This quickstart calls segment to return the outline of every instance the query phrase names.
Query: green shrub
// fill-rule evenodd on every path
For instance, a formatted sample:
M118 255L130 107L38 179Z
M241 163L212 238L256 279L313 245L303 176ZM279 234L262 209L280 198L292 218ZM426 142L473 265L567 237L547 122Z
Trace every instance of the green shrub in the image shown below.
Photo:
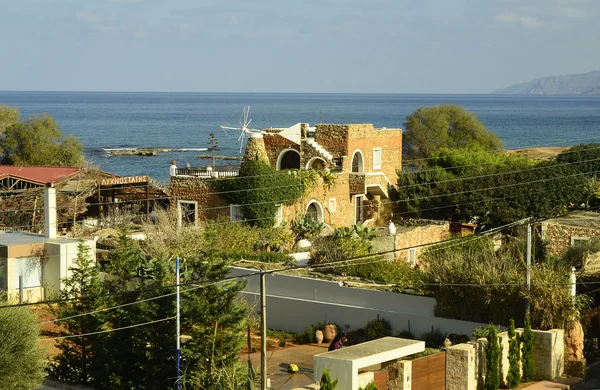
M324 228L324 224L314 219L305 215L297 218L292 224L291 229L295 235L297 239L310 239L319 235L320 235Z
M338 381L337 377L332 383L329 370L325 368L322 375L320 382L320 389L323 390L334 390L337 385Z
M368 341L367 335L366 334L366 330L363 328L359 328L357 329L352 331L347 334L347 344L350 345L355 345Z
M404 329L403 330L397 333L395 337L409 339L415 340L416 338L413 333L408 330Z
M527 382L533 380L534 376L533 353L533 347L534 337L533 332L531 327L531 323L529 313L525 317L524 331L522 337L523 344L522 347L522 381Z
M420 286L422 279L422 273L420 270L413 268L408 264L404 262L396 262L384 260L381 256L352 262L347 265L337 268L348 275L380 283L393 284L402 289Z
M359 388L359 390L379 390L379 389L375 383L376 382L369 382L365 388Z
M492 324L489 325L484 327L478 327L474 328L473 333L473 339L476 340L480 338L487 338L489 334L490 326L490 325L495 327L496 331L496 333L498 333L502 331L499 327L497 327Z
M438 328L434 329L432 325L431 331L423 333L419 338L420 340L425 341L426 348L439 348L443 345L446 335Z
M365 328L365 333L368 340L373 340L392 335L392 327L390 322L382 318L378 318L378 319L368 322Z
M287 172L278 172L266 161L257 158L244 160L240 169L239 176L234 180L223 179L215 181L218 191L222 193L226 200L234 204L242 205L243 214L248 223L253 226L270 227L274 225L278 204L290 205L300 198L304 192L304 185L298 176Z
M326 237L321 237L314 241L311 254L311 264L321 264L329 262L355 258L358 257L368 255L370 252L371 246L369 242L364 240L358 239L352 236L337 236L334 235Z
M490 323L487 338L488 342L485 348L486 360L486 367L485 390L495 390L499 389L500 383L499 361L500 359L500 347L495 327Z
M510 325L508 334L509 338L509 350L508 355L509 365L509 369L507 377L509 388L516 388L521 381L520 360L520 341L515 331L515 326L514 321L512 318L510 321Z
M43 346L38 344L39 336L38 317L27 308L21 307L0 309L0 389L31 389L40 386L45 376L44 369L47 363Z
M469 336L464 334L456 334L452 333L447 335L447 337L452 343L454 345L465 343L471 340Z

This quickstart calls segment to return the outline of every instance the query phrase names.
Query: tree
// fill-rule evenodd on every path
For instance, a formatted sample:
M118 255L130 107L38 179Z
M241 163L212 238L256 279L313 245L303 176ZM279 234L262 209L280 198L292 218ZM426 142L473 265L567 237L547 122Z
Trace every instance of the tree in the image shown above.
M304 189L302 181L294 171L277 171L270 166L268 162L260 159L249 159L244 161L240 169L239 176L233 180L223 179L216 181L219 190L230 203L242 205L243 214L250 225L262 227L270 227L274 225L276 212L279 204L291 205L302 196Z
M62 327L57 336L67 336L85 334L99 331L105 322L103 313L98 313L81 316L77 315L99 309L103 305L103 301L98 297L103 291L99 276L99 270L90 254L90 248L81 240L78 247L77 267L70 267L71 275L63 280L64 286L60 294L61 301L55 306L49 306L50 311L58 318L73 317L59 323ZM92 384L98 368L96 356L105 335L92 335L87 336L60 339L56 346L60 352L54 359L50 366L50 373L57 379L80 384Z
M338 381L337 377L334 381L331 380L330 371L326 368L324 368L322 376L320 382L320 389L323 390L334 390L337 385Z
M208 150L212 155L213 164L213 168L217 167L216 166L216 152L220 151L221 149L220 150L218 139L215 134L211 132L209 136L208 145Z
M224 388L223 383L227 377L222 373L232 370L242 372L245 367L241 367L238 356L244 344L244 332L248 307L238 300L239 293L245 286L245 281L230 281L222 283L213 284L197 289L190 289L182 294L184 304L182 316L183 320L182 327L186 333L191 336L191 340L184 345L182 352L182 359L185 372L183 384L202 389ZM185 272L183 278L184 283L199 283L219 280L228 276L233 259L222 256L210 243L216 241L219 232L211 228L207 233L205 250L185 259ZM241 375L235 382L244 382L244 375Z
M522 379L524 382L528 382L534 379L533 351L534 341L534 335L532 330L530 318L529 314L526 314L525 318L524 327L524 331L522 337L523 342L522 351Z
M15 108L12 108L5 105L0 105L0 133L2 133L6 128L15 123L19 121L20 117L19 109Z
M60 166L78 166L84 161L83 148L80 142L76 137L63 135L58 125L50 115L43 114L30 117L21 122L15 122L9 125L4 129L4 133L0 139L0 152L2 156L2 164L13 165L37 165Z
M488 341L485 347L486 361L486 369L485 386L486 390L497 390L500 386L500 374L499 370L500 348L496 329L490 322L487 340Z
M487 130L475 115L456 105L442 105L425 108L421 107L407 117L405 124L405 131L403 141L404 155L410 159L421 159L430 157L441 148L456 148L472 146L480 146L485 150L492 151L501 150L503 146L502 141L494 134ZM420 165L417 161L413 161L414 165Z
M423 170L399 172L397 190L393 195L397 200L396 213L434 219L447 219L456 221L475 222L491 227L503 225L527 217L547 218L563 214L573 205L577 205L589 199L590 188L586 174L581 172L575 165L553 161L545 161L534 164L522 158L506 156L496 153L490 153L479 148L470 147L453 150L441 149L428 160Z
M521 381L521 371L519 363L521 359L520 354L520 341L518 336L515 331L515 326L514 319L510 319L510 325L508 334L509 338L509 353L508 351L509 368L507 376L507 380L509 388L516 388Z
M46 358L44 352L38 344L39 337L38 318L28 308L15 307L11 308L0 308L0 390L26 390L37 388L41 385L45 375L44 371Z

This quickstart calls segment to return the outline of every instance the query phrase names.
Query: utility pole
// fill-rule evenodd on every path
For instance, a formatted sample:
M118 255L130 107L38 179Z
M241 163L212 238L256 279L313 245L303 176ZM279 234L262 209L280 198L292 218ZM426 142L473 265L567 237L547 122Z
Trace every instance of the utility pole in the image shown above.
M180 390L180 376L181 372L180 367L180 285L180 260L178 255L176 258L176 364L177 370L176 389Z
M267 390L267 371L266 348L266 335L267 331L266 322L266 273L261 269L260 276L260 284L261 306L261 390Z
M530 298L531 280L530 276L531 262L531 244L532 236L531 223L527 222L527 237L526 256L527 270L526 274L527 292L526 309L526 313L529 314L530 312Z

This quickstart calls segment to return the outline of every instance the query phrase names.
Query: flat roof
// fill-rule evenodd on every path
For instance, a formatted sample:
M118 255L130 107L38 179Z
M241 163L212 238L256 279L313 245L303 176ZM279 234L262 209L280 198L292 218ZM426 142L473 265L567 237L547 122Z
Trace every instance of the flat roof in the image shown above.
M78 242L78 239L62 237L58 237L51 239L46 238L43 234L30 233L26 232L10 232L0 231L0 246L6 246L23 245L48 242L51 243L69 243Z
M589 228L596 229L600 229L600 213L593 212L589 211L575 211L564 216L553 218L548 220L547 223L559 224L577 227Z
M379 339L347 347L343 347L335 351L326 352L328 359L351 360L356 360L371 359L376 357L375 355L389 354L391 352L395 352L395 358L409 355L420 352L424 350L424 341L407 339L392 337L385 337Z

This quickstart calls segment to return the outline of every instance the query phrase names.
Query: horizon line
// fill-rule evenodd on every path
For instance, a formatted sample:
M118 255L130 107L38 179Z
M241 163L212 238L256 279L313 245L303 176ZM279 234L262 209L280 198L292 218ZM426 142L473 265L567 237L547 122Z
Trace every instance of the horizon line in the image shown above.
M324 95L491 95L494 93L461 93L435 92L293 92L295 91L287 92L265 91L256 92L240 91L235 92L229 91L149 91L121 91L117 90L113 91L107 90L29 90L27 89L23 90L10 89L6 90L0 90L0 93L20 92L31 93L35 92L38 93L125 93L156 93L191 94L301 94Z

